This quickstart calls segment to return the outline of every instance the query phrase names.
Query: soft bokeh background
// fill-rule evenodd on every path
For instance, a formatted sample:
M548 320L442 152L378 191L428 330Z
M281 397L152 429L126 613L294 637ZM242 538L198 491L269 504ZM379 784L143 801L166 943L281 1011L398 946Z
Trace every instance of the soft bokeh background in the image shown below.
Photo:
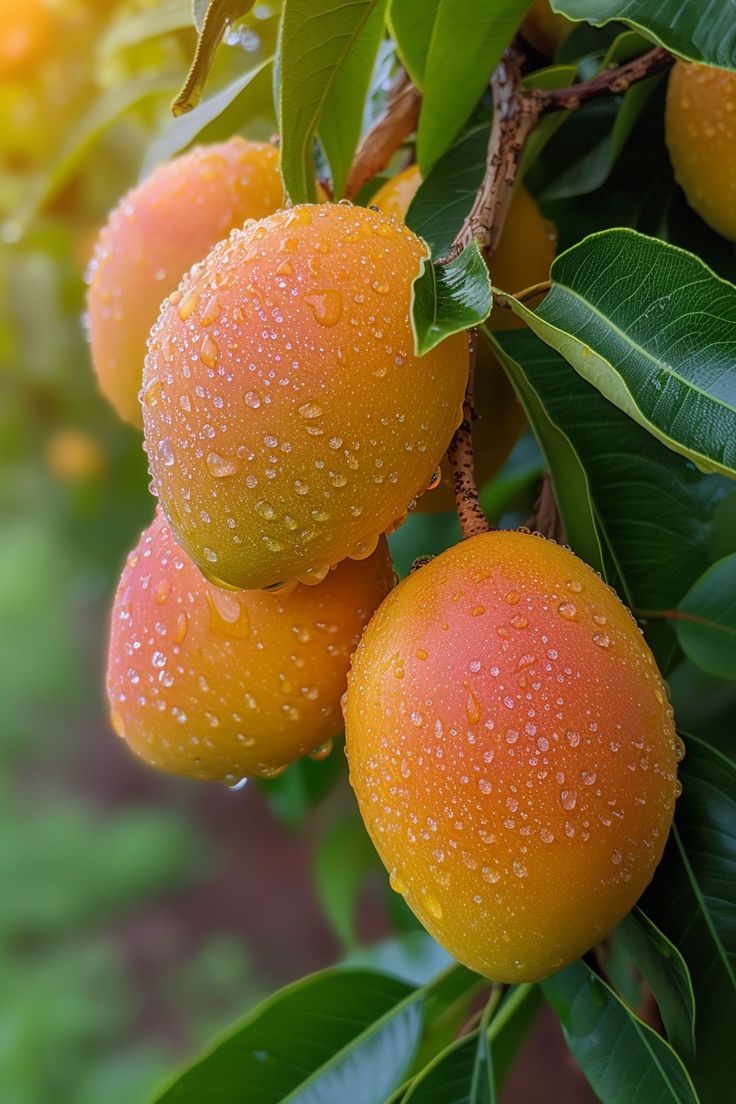
M168 107L185 74L194 46L190 0L0 0L0 760L0 1098L4 1104L138 1104L176 1066L272 988L338 959L357 938L339 918L351 888L340 884L329 841L356 841L353 868L365 872L357 939L367 943L413 924L372 862L355 822L339 748L327 763L293 767L279 780L240 792L158 776L135 762L108 728L103 692L107 608L125 554L153 514L139 434L120 424L96 391L83 330L84 272L95 235L107 212L147 165L182 145L181 133L173 129ZM564 1052L552 1017L543 1017L503 1097L508 1101L542 1101L551 1075L568 1101L592 1099ZM211 84L221 89L272 50L276 23L273 8L259 3L243 28L220 51ZM525 517L540 463L533 444L525 438L485 498L490 509L518 523ZM269 73L201 135L212 140L239 129L256 138L273 133ZM402 571L418 551L434 552L455 538L453 518L412 519L393 542ZM329 788L331 793L305 815L309 797Z

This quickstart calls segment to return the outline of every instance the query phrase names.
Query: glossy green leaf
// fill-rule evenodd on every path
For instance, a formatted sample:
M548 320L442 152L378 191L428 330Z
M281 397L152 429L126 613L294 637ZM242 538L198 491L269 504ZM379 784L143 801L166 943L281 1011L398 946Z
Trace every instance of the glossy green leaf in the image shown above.
M690 659L705 671L724 678L736 679L736 553L725 557L709 567L678 604L675 628L682 649Z
M233 22L247 13L253 5L254 0L210 0L200 28L195 54L184 84L172 105L172 112L176 116L186 113L194 109L199 102L217 50L224 35Z
M690 972L696 996L696 1053L690 1067L702 1104L720 1104L732 1098L736 1068L733 1025L736 1021L736 766L733 761L694 736L685 736L686 756L678 771L683 790L677 804L674 828L654 880L642 900L643 909L682 953Z
M336 933L346 947L351 948L356 946L358 941L355 925L355 912L361 887L369 871L383 869L359 816L355 814L346 820L342 820L332 825L320 842L315 858L315 884L322 905Z
M698 1100L686 1069L672 1048L655 1032L640 1020L591 969L580 960L540 983L546 998L557 1013L569 1048L602 1104L698 1104Z
M490 1104L496 1100L489 1040L486 1033L477 1030L454 1042L436 1057L411 1084L405 1095L401 1099L403 1104Z
M562 353L571 365L601 393L670 448L693 460L701 468L736 476L736 287L718 277L693 254L630 230L614 229L591 235L556 258L551 268L552 288L535 312L513 299L510 306L543 340Z
M192 111L173 119L149 146L140 173L141 178L147 176L156 165L171 158L186 148L212 126L222 120L224 125L222 134L216 137L225 137L234 130L234 121L230 121L228 109L234 108L239 115L246 113L251 116L269 105L272 58L268 58L237 78L212 96L202 100ZM214 139L215 135L208 132L206 137Z
M440 0L391 0L388 18L392 35L396 42L398 54L412 81L421 90L423 86L426 63L438 10L440 5Z
M703 62L723 68L736 69L736 24L732 5L721 0L703 0L687 3L675 0L598 0L592 5L589 0L551 0L552 9L576 20L585 20L598 26L614 20L621 20L639 29L651 39L677 54L692 61Z
M692 983L686 963L680 952L639 907L632 910L617 928L616 937L621 942L649 986L656 1000L669 1041L684 1060L688 1060L694 1056L696 1009Z
M347 1092L353 1104L381 1104L402 1080L421 1035L423 989L414 989L399 980L372 972L337 968L315 974L286 987L267 999L156 1097L156 1104L241 1104L272 1104L289 1101L293 1104L344 1104Z
M345 111L345 122L341 125L335 120L327 125L328 138L332 140L338 178L346 171L342 163L351 140L346 134L358 137L363 103L356 89L347 88L344 77L339 81L348 101L342 105L335 101L333 90L343 67L347 66L346 75L359 73L365 80L365 91L378 42L375 36L378 16L385 6L378 0L285 0L280 35L280 69L279 114L281 121L281 169L287 193L293 203L314 201L316 197L315 180L314 141L329 103L332 111ZM372 56L368 44L373 38L374 44ZM372 59L366 71L368 57Z
M511 40L531 0L496 0L491 4L478 4L476 0L440 0L427 53L422 85L423 99L417 131L417 158L423 173L448 149L466 122L485 89L503 50Z
M385 12L387 0L377 0L370 14L336 72L326 97L318 127L318 134L329 163L334 199L338 200L343 197L347 178L360 137L366 99L379 47L385 29Z
M719 476L700 473L693 464L658 442L654 437L601 396L597 390L576 374L561 356L528 331L496 334L497 348L528 415L553 477L557 498L571 544L584 559L602 572L632 607L672 608L708 565L715 531L714 509L730 492L733 484Z
M446 265L437 265L428 260L423 261L422 268L413 285L411 311L416 353L420 356L432 349L448 336L480 324L489 316L492 305L491 287L487 269L477 244L473 240L455 260Z

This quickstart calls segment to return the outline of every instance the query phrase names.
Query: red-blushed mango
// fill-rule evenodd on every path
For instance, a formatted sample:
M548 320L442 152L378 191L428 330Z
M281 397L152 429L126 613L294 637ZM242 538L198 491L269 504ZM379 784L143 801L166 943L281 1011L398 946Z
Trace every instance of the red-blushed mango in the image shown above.
M559 44L570 32L575 24L564 16L553 12L550 6L549 0L535 0L525 17L520 28L522 36L540 53L548 57L553 57Z
M0 82L22 80L33 76L39 65L43 63L53 44L54 22L49 6L42 0L0 0Z
M684 191L689 205L717 232L731 241L736 241L736 73L678 60L669 76L665 117L666 140L676 179Z
M167 301L151 336L142 397L146 443L153 483L177 537L205 575L223 585L254 589L294 579L315 583L340 559L369 555L382 533L400 521L412 500L426 488L459 422L468 366L466 335L453 335L420 359L415 356L409 315L412 284L427 253L423 242L395 220L359 206L323 204L298 206L249 225L218 245Z
M475 406L478 419L474 426L474 456L477 482L482 485L493 477L505 461L518 438L524 423L524 414L506 374L487 344L479 339L475 383ZM552 226L542 215L534 200L525 188L519 187L514 195L499 244L490 266L494 283L508 292L516 292L548 278L550 266L554 258L556 237ZM381 187L370 201L384 212L402 220L422 181L418 167L413 165L394 176ZM421 512L434 513L454 508L452 476L447 461L442 461L440 483L420 499L417 509ZM495 307L488 324L496 331L523 326L522 322L511 310Z
M166 295L177 287L184 273L234 228L247 220L270 214L282 204L283 195L276 148L266 143L250 142L237 136L224 143L197 148L156 168L151 175L122 199L102 229L89 269L88 316L92 358L101 390L123 419L139 427L142 423L139 399L147 339Z
M366 826L396 888L432 935L460 962L498 981L537 980L579 956L605 936L639 898L660 859L671 822L676 795L677 742L665 686L633 617L610 588L568 549L524 532L496 532L471 538L437 557L403 581L375 614L353 659L345 707L347 746L352 781Z
M207 581L177 545L160 511L129 557L117 589L112 615L107 684L113 727L138 756L154 767L195 778L233 783L252 775L268 776L296 758L322 748L343 730L339 699L345 690L349 659L371 614L393 585L393 574L385 538L366 561L344 561L317 587L294 586L276 593L221 590Z

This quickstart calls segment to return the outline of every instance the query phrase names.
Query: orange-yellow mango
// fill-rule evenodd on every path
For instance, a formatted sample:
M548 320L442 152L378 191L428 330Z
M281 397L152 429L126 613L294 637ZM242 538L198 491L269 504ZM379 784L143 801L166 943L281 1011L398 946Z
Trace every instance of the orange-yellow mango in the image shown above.
M315 587L296 586L277 593L220 590L206 580L178 546L160 512L129 557L117 589L112 615L107 684L113 727L137 755L156 768L196 778L232 784L249 775L270 775L291 761L325 744L342 731L340 699L345 690L349 659L371 614L393 585L393 571L384 538L368 560L344 562Z
M415 356L409 315L412 285L427 251L422 241L395 220L359 206L323 204L298 206L246 226L218 245L167 301L151 336L142 396L146 444L154 486L178 539L204 573L222 585L254 589L299 578L314 583L343 558L369 555L382 533L400 521L412 500L427 487L459 421L468 367L466 334L453 335L420 359Z
M345 708L347 748L352 782L367 828L397 890L429 931L458 961L495 980L509 982L538 980L587 951L617 924L645 889L663 852L675 805L677 744L666 688L634 619L612 590L573 553L541 537L506 531L476 536L450 549L409 576L389 595L372 620L353 659Z
M224 143L197 148L156 168L149 177L125 196L111 214L99 237L89 269L88 316L92 359L101 389L123 419L138 427L142 422L139 398L147 340L165 296L176 288L184 273L234 228L248 220L270 214L281 205L283 194L276 149L267 143L249 142L237 136Z
M504 463L519 436L524 423L524 414L506 374L487 344L479 338L475 384L475 406L478 417L473 430L476 477L481 486L493 477ZM491 263L492 278L496 285L512 293L546 279L555 253L555 236L551 224L546 221L528 191L520 186L514 195L499 244ZM414 164L394 176L381 187L370 201L382 211L402 220L421 182L420 170ZM417 508L421 512L434 513L452 509L454 505L452 478L447 460L442 461L440 483L421 498ZM522 322L512 311L495 307L488 323L493 330L501 330L523 326Z
M736 241L736 73L678 60L670 73L667 94L665 118L666 139L676 179L684 191L689 205L715 230L730 241Z

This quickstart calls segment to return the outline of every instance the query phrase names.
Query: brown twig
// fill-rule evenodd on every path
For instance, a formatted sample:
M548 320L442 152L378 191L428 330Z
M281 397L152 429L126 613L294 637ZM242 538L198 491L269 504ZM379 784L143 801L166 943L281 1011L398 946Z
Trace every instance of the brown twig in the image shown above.
M666 48L656 47L651 50L619 66L605 69L586 81L563 89L532 90L523 93L541 102L543 114L559 110L575 110L583 104L604 96L621 94L634 84L656 75L669 67L675 60Z
M566 544L566 535L557 505L550 473L545 471L542 476L542 484L539 495L534 505L533 512L525 524L525 527L559 543Z
M485 516L481 506L475 478L472 441L472 422L475 417L473 395L477 342L478 338L476 329L472 329L468 331L469 349L469 365L468 378L463 405L463 420L455 432L447 451L447 459L452 473L453 487L457 513L464 539L490 531L492 527Z
M364 138L356 154L346 186L346 194L348 198L354 197L364 184L387 166L396 151L407 137L416 129L421 101L420 93L402 69L389 95L385 111Z

